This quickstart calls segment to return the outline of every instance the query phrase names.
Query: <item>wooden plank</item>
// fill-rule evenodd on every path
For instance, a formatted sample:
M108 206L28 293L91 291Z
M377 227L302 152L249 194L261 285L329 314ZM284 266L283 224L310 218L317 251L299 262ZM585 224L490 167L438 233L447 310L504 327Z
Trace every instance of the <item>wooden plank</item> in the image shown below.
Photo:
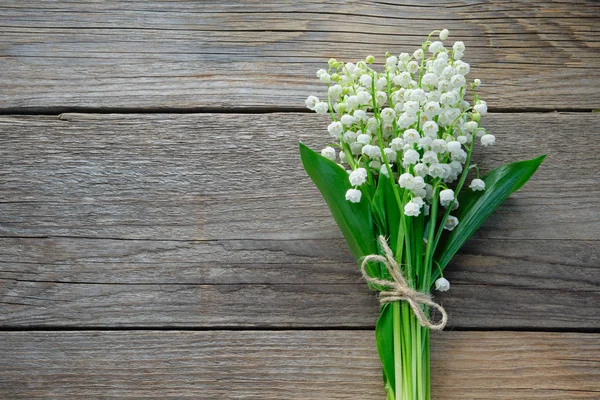
M60 399L116 397L120 398L287 399L384 399L373 331L286 331L280 332L246 331L237 332L225 331L194 332L186 331L126 331L68 332L5 332L1 333L0 364L3 372L0 378L0 397L14 399L30 399L47 398ZM443 400L460 399L597 399L600 392L599 334L508 332L449 332L432 336L432 398Z
M59 117L19 116L0 117L1 143L0 156L5 166L0 172L2 191L0 195L0 234L4 236L66 236L166 240L338 238L339 232L320 196L301 167L297 147L298 139L317 149L324 147L328 139L326 131L327 117L308 114L198 114L124 115L63 114ZM497 114L486 117L484 124L498 139L498 146L483 149L478 146L474 158L484 172L500 164L546 153L548 157L532 181L503 205L482 230L480 237L499 239L567 239L596 240L600 234L597 176L600 166L595 137L600 115L593 113L527 113L523 114Z
M341 4L325 1L279 1L225 2L149 1L142 3L130 1L89 3L76 1L53 2L12 0L2 2L0 9L0 67L3 72L0 76L0 110L53 110L77 107L158 109L163 108L254 108L285 109L302 107L306 95L325 93L313 74L331 57L352 62L371 54L412 50L434 29L449 28L454 40L463 40L470 50L465 57L473 66L472 75L485 81L481 91L491 108L582 109L597 108L600 101L599 4L590 0L577 2L541 1L501 1L475 2L445 0L432 5L414 1L400 3L352 1Z
M5 166L0 173L0 294L0 323L4 326L268 326L285 327L338 326L373 327L377 313L376 299L366 289L326 207L301 168L295 149L298 136L313 146L323 142L324 118L303 114L221 115L97 115L65 114L61 118L17 116L0 118L1 138L0 154ZM548 158L532 181L503 206L458 256L448 272L454 289L440 298L451 314L451 326L466 328L529 327L586 329L598 328L598 320L590 317L599 308L597 236L599 232L596 175L600 165L592 139L599 116L590 113L556 114L505 114L489 116L487 126L498 136L498 146L477 154L483 171L498 163L548 152ZM512 132L527 132L511 142Z
M171 242L61 238L43 239L1 239L2 259L0 263L0 325L13 327L42 326L63 326L96 327L108 326L243 327L374 327L378 312L377 300L366 288L342 240ZM597 243L589 241L501 241L481 239L471 241L449 267L447 277L453 284L452 290L437 297L450 313L449 328L549 328L590 329L599 327L597 318L589 318L600 311Z

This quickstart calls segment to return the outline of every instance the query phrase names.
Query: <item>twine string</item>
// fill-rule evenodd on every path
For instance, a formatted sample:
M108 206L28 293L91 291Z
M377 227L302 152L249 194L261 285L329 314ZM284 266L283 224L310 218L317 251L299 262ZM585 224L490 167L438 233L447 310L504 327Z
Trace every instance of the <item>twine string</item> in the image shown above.
M385 255L373 254L364 257L361 266L361 271L365 280L369 282L389 289L379 292L379 300L381 304L390 303L396 301L406 301L412 309L421 326L426 327L432 330L441 331L446 325L448 318L447 314L443 307L432 300L431 295L416 290L410 287L401 270L384 236L379 236L378 240ZM372 277L367 274L366 267L369 262L379 262L384 265L392 278L392 280L386 280ZM433 323L425 314L421 306L422 304L436 309L441 313L441 318L439 322Z

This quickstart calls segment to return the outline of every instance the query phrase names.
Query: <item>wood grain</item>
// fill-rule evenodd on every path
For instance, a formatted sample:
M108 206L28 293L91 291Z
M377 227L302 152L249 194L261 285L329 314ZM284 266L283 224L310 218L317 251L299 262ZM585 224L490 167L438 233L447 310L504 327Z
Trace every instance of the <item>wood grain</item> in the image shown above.
M600 106L600 17L600 6L597 2L523 1L472 2L449 0L428 4L415 1L364 2L298 1L292 2L273 0L236 3L209 1L86 2L74 1L52 2L11 0L0 4L0 88L0 109L7 111L44 111L76 108L111 109L227 109L236 108L299 109L308 95L326 93L313 74L331 57L353 62L370 54L382 57L385 52L412 51L433 29L450 28L453 40L463 40L469 49L465 57L473 66L472 75L485 81L481 93L492 109L592 109Z
M42 239L3 239L0 243L4 251L0 273L0 325L13 327L50 326L83 327L123 326L132 327L357 327L374 327L378 312L377 300L367 289L341 240L169 242L62 238ZM446 275L453 285L451 292L436 295L450 314L449 327L471 328L572 329L597 329L599 308L597 243L586 241L536 241L518 242L481 239L471 241L455 259Z
M378 309L322 199L301 169L297 149L298 138L315 148L324 147L326 118L299 112L307 95L326 93L313 74L332 56L345 61L414 49L431 30L449 27L452 39L465 41L473 78L483 79L481 94L492 110L511 114L492 114L484 123L498 139L498 146L475 154L482 171L505 162L548 153L548 157L532 181L502 206L455 258L446 272L453 290L436 297L450 313L449 329L478 329L482 332L450 331L432 335L432 386L434 399L600 399L600 333L513 332L508 329L598 332L600 325L600 254L597 249L600 232L598 129L600 115L584 112L600 108L600 4L593 1L439 1L432 5L414 0L367 1L273 0L235 2L191 1L48 2L7 0L0 3L0 147L0 399L154 398L159 399L380 399L384 397L373 332ZM141 114L26 116L9 114L57 113L69 110L153 113ZM160 112L224 112L195 115L156 114ZM578 113L539 113L550 110L570 110Z
M0 174L0 323L6 327L46 326L295 327L373 327L377 313L377 302L365 287L326 206L300 166L296 147L299 136L311 146L324 145L326 120L314 115L288 113L284 114L118 115L64 114L60 117L8 116L0 118L0 156L4 166ZM593 146L599 115L590 113L491 114L485 124L498 138L498 146L475 154L482 171L504 162L549 153L548 158L532 180L500 208L449 267L453 290L439 297L451 314L451 326L466 328L499 328L596 329L599 303L597 242L599 227L597 175L600 165Z
M0 397L14 399L134 398L271 399L380 399L384 397L373 331L292 331L272 332L250 331L233 332L147 331L141 332L103 331L99 332L4 332L0 335L3 345L0 349ZM598 351L600 344L600 334L499 332L448 332L432 336L432 398L442 400L461 399L597 399L600 392L600 373Z
M0 233L4 236L65 236L161 240L174 240L339 238L339 232L323 201L301 166L297 147L298 139L317 149L324 147L328 139L326 131L327 117L307 114L275 113L271 114L109 114L64 114L59 117L13 116L0 117L1 144L0 153L5 167L0 173L3 190L0 194ZM596 240L600 233L597 175L600 165L595 144L600 115L593 113L527 113L490 115L483 124L498 138L498 146L477 149L473 157L483 172L507 162L548 154L546 161L525 188L506 202L484 227L479 237L498 239L565 239Z

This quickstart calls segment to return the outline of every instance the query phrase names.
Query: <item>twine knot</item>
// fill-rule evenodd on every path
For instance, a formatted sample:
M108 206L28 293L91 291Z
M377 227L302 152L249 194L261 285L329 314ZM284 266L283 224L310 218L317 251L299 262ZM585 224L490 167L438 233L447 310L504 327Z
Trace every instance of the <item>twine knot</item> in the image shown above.
M384 304L396 301L406 301L411 307L421 326L434 330L441 331L446 325L448 318L447 314L443 307L433 301L431 295L416 290L410 287L401 270L384 236L379 236L378 240L384 252L385 256L374 254L365 256L361 264L361 269L364 279L370 283L379 285L390 289L379 292L379 300L381 304ZM385 280L372 277L367 274L366 267L370 261L380 262L386 267L393 280ZM425 314L420 305L424 305L435 308L441 313L441 320L434 324Z

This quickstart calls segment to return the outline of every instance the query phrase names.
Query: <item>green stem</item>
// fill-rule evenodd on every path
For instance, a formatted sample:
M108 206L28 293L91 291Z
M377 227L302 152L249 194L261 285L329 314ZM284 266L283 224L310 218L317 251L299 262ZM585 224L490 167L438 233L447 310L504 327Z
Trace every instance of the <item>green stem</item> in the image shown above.
M348 144L342 140L342 149L346 155L346 160L347 158L348 163L353 170L356 169L357 165L354 161L354 158L350 148Z
M455 193L454 199L452 201L447 207L442 220L436 234L435 239L433 243L433 247L432 251L436 251L435 250L439 241L444 228L445 223L452 209L454 203L463 186L469 171L469 167L473 149L474 147L475 134L473 134L472 141L471 145L468 151L462 175L456 188Z
M404 371L403 378L404 376L404 389L403 400L411 400L413 392L411 374L412 374L411 357L410 353L412 352L411 337L411 330L410 315L411 311L407 303L403 301L402 306L402 319L403 327L404 355L403 361Z
M400 308L400 302L395 302L392 304L393 320L393 339L394 361L394 368L395 386L394 391L396 394L396 398L401 399L397 396L402 393L402 375L403 371L402 360L401 337Z
M394 395L395 400L430 400L430 389L429 330L421 326L410 305L406 301L392 303L393 346L394 364L394 376L395 380ZM414 234L406 235L402 245L404 249L401 259L401 264L405 265L409 263L413 265L419 265L416 260L410 260L407 255L408 247L407 239ZM414 219L414 224L424 224L424 218L420 219ZM425 308L425 314L429 315L429 310ZM421 257L425 258L425 254L421 251ZM413 251L414 256L419 252ZM421 228L421 236L424 234ZM421 242L422 251L424 246ZM416 228L413 226L408 228ZM388 400L392 397L388 396Z
M423 392L423 398L427 399L429 395L428 377L430 372L429 353L429 349L430 345L429 340L429 329L424 327L422 329L422 348L421 352L422 362L422 371L421 375Z
M408 281L410 286L414 281L414 274L412 270L412 253L410 245L409 224L403 210L402 204L406 204L408 198L408 194L406 190L403 197L403 201L400 203L401 211L401 221L405 235L406 256L405 258Z
M336 121L335 115L331 99L331 95L329 93L329 89L328 91L328 107L329 111L332 121ZM328 83L328 90L330 86Z
M418 322L415 317L412 309L410 309L411 331L411 338L412 350L411 355L412 375L411 373L412 385L413 391L412 392L413 396L418 399L418 391L417 380L418 366L417 361L420 347L418 345L417 328Z
M425 395L424 400L430 400L430 332L428 328L424 328L424 333L425 339L423 344L424 346L423 353L424 363L424 391Z
M430 216L430 224L429 228L427 245L426 247L423 280L421 287L421 291L425 292L429 292L431 282L430 282L432 270L433 252L434 247L433 245L436 226L439 203L439 194L440 188L435 186L433 197Z

